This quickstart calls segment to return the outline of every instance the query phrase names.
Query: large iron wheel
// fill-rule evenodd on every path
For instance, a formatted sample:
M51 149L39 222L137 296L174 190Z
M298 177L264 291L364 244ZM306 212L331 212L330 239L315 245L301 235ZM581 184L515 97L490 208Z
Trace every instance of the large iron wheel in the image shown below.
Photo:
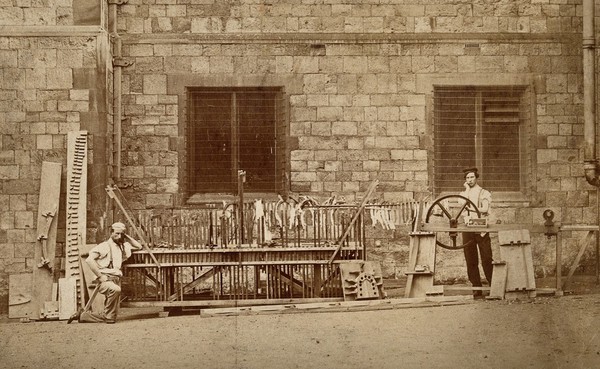
M460 216L465 212L475 212L479 218L482 215L477 207L472 201L465 197L460 195L446 195L435 200L430 206L427 212L425 222L429 223L431 216L440 216L448 219L449 228L457 228ZM457 245L458 232L452 231L448 233L451 243L450 245L440 241L436 236L436 244L443 248L454 250L463 248L471 245L471 241L464 244ZM458 210L452 209L446 205L448 203L448 199L458 200L459 204L462 203L462 205L458 207ZM440 214L434 211L439 208Z

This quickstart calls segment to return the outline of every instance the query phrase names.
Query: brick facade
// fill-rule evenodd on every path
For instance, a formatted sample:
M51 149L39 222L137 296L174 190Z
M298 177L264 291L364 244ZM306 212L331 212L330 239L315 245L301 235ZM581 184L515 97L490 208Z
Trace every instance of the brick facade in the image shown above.
M496 216L507 223L542 223L542 212L549 207L563 223L598 223L596 190L583 177L582 7L579 1L553 0L455 1L450 4L433 0L311 1L164 1L130 0L118 8L117 30L123 41L122 54L134 64L123 69L122 86L123 135L122 182L131 205L136 209L185 206L184 166L186 125L185 86L281 86L289 102L289 157L291 193L309 193L318 199L340 194L351 200L359 199L374 178L380 179L377 198L391 202L434 195L432 191L432 86L442 84L526 86L533 99L531 119L533 127L527 154L531 157L530 181L521 198L510 198L494 193ZM51 8L37 7L26 1L16 7L0 5L0 121L2 140L0 144L1 214L0 221L0 311L7 306L8 274L31 271L41 160L66 161L66 132L85 128L95 136L93 157L91 174L101 179L99 189L108 181L111 140L112 86L108 35L104 28L78 25L79 14L69 1L59 1ZM383 261L387 275L402 275L407 253L407 229L371 233L374 257ZM544 236L535 236L533 248L537 274L553 274L553 248ZM100 229L106 225L106 200L101 192L91 193L87 226ZM464 278L462 254L445 257L440 279ZM565 259L575 252L578 234L566 235ZM104 4L99 22L105 22L108 12ZM58 224L64 230L64 210Z

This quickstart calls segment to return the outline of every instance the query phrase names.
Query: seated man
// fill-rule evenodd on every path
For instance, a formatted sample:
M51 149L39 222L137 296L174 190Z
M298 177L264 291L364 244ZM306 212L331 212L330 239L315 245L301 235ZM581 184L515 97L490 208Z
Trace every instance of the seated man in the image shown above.
M96 322L115 323L119 305L119 300L121 291L120 282L122 275L121 268L123 261L130 257L133 250L138 250L143 247L140 243L125 233L126 228L123 223L118 222L111 225L112 231L109 239L99 244L90 250L89 255L86 261L92 271L97 277L96 281L99 285L97 288L99 293L105 295L104 311L100 312L86 311L80 310L70 317L67 324L71 323L75 319L82 323L87 322Z

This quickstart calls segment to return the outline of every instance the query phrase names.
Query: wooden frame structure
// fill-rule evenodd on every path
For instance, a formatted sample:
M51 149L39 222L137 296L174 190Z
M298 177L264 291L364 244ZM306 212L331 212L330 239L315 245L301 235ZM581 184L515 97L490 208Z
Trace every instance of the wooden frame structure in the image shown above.
M216 301L303 299L339 299L344 296L338 263L365 260L365 225L364 206L339 204L321 205L278 202L271 205L245 204L243 212L238 212L237 205L182 211L174 217L172 213L164 216L140 213L137 218L138 228L144 231L152 248L134 252L124 267L125 276L123 286L128 306L173 306L174 301L179 306L198 306ZM243 230L238 229L239 224L246 224ZM240 215L244 219L243 223L239 222ZM240 242L240 234L245 242Z

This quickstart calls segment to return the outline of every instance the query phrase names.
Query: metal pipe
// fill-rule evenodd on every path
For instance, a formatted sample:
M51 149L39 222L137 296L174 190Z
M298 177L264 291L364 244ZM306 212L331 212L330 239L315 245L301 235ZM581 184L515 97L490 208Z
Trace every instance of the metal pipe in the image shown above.
M584 171L587 182L596 187L600 187L600 180L598 176L598 160L596 154L596 131L595 118L596 114L595 69L595 23L594 19L595 13L595 0L583 0L583 75L584 109Z
M117 30L118 26L117 15L117 8L118 4L115 2L109 2L110 24L110 36L113 41L113 116L113 178L119 179L121 174L121 141L122 101L121 90L122 68L118 63L114 63L114 60L122 58L122 42Z

